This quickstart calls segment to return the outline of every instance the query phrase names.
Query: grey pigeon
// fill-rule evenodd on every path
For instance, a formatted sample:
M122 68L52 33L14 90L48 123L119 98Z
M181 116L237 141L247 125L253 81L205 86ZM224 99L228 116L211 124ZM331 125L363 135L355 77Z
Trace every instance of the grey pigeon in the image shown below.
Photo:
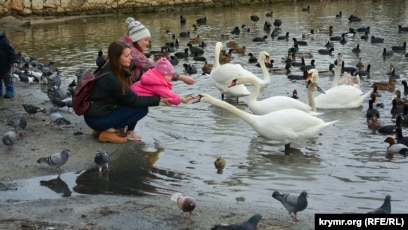
M215 225L210 229L213 230L256 230L258 222L262 219L262 216L259 214L255 214L248 220L241 223L234 224L228 225Z
M94 161L97 165L99 169L99 173L101 174L102 172L102 168L105 166L108 171L108 168L109 156L108 152L104 151L100 151L98 150L94 159Z
M24 137L25 135L24 129L25 130L27 126L27 122L25 118L26 117L22 117L18 120L14 120L8 121L8 125L14 128L14 130L20 137Z
M308 205L307 200L307 192L303 190L299 196L297 196L285 193L279 193L278 191L274 191L272 195L272 197L281 202L291 216L295 221L299 221L296 216L297 212L304 210L307 206ZM294 215L291 214L293 213Z
M50 112L49 116L50 122L51 124L58 127L66 125L70 125L71 123L71 122L63 117L57 110L57 109L52 107L51 109L50 107Z
M15 131L9 131L5 133L4 132L2 139L4 145L8 146L8 149L11 150L12 150L15 142L17 138L17 135Z
M382 205L378 208L372 211L366 213L368 214L391 214L391 196L387 194Z
M61 166L65 164L67 162L70 152L71 152L70 149L66 148L60 152L55 153L47 157L38 158L37 163L43 164L41 163L45 163L56 168L59 176L62 171Z
M45 108L41 108L37 106L29 104L22 104L25 111L31 116L31 115L35 115L36 113L41 111L45 111Z
M61 71L59 70L57 70L57 72L53 79L53 86L57 88L57 89L61 89L60 88L62 82L61 81Z

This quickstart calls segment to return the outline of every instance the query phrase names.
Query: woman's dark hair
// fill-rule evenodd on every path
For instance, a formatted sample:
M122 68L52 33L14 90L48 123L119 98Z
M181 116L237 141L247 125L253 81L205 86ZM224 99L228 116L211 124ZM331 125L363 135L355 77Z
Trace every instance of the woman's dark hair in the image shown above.
M121 85L121 89L123 94L128 89L131 83L130 72L128 68L123 67L120 63L120 58L122 54L124 49L129 48L130 48L126 43L119 41L115 41L110 44L110 45L108 49L108 59L112 69L112 71L114 74L118 79Z

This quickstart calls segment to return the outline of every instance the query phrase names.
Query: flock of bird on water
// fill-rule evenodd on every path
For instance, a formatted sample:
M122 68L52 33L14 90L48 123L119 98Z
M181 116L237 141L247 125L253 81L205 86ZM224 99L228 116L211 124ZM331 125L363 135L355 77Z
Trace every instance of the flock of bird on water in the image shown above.
M223 42L216 42L214 50L214 60L211 65L203 55L206 44L198 34L194 39L190 37L190 32L179 33L180 39L189 39L186 49L178 53L179 41L168 29L166 33L173 39L162 47L160 52L147 53L155 59L165 56L176 66L181 58L187 60L191 56L196 61L203 61L202 73L208 76L221 94L221 100L202 92L197 101L206 102L225 109L244 120L260 135L268 139L280 141L285 144L285 153L289 152L291 142L312 137L331 125L340 121L325 121L319 118L324 109L347 109L360 107L367 97L369 105L366 114L368 127L383 134L395 134L395 138L388 136L385 140L388 144L387 154L401 154L405 156L408 152L408 137L402 136L402 126L408 126L408 99L403 97L400 90L396 89L397 80L401 77L397 74L394 66L390 67L387 81L372 82L372 91L363 93L360 87L360 77L370 76L370 64L364 65L361 58L355 67L344 66L343 54L339 53L336 60L328 70L317 70L312 59L310 66L305 63L305 58L312 58L315 54L303 51L300 47L307 46L307 39L317 34L327 34L328 40L324 48L318 50L318 55L333 55L335 43L346 44L349 36L358 36L373 43L383 43L385 39L370 34L370 26L352 29L335 37L333 27L316 29L302 35L300 39L292 37L293 47L288 49L288 55L282 58L285 67L275 67L267 51L261 51L257 58L251 53L246 54L246 47L229 38L251 30L248 26L235 27L231 32L220 35L222 40L229 39L225 43L228 50L223 49ZM51 68L52 62L41 64L33 57L27 56L23 57L20 52L21 67L13 69L13 75L18 81L26 83L38 82L49 85L47 94L54 107L49 113L50 123L59 127L71 124L55 108L71 107L71 97L77 81L81 78L83 71L77 74L77 79L70 83L67 91L60 88L62 79L61 71ZM304 80L307 87L307 99L304 103L298 100L296 89L291 96L273 96L260 100L256 99L261 90L271 82L269 74L286 74L289 80ZM304 190L300 195L282 194L275 190L272 196L282 203L294 220L298 220L296 214L307 207L307 194ZM395 92L396 96L392 102L391 114L396 117L396 125L383 125L379 122L380 114L376 107L385 105L376 102L376 98L381 96L379 90ZM23 117L15 121L8 122L14 129L3 134L3 143L11 149L17 138L25 136L27 120ZM56 168L59 175L62 171L61 166L67 162L70 150L66 148L60 152L38 159L37 163L46 163ZM282 21L276 18L273 23L265 19L264 31L269 32L272 39L289 41L289 32L282 34ZM261 68L263 77L260 78L240 65L231 63L233 54L249 56L248 63L254 63ZM229 226L217 225L212 229L255 229L262 215L256 214L247 221ZM172 198L184 212L191 212L195 207L195 199L182 194L174 194ZM225 101L225 97L239 98L249 96L247 105L251 113L244 111ZM98 151L95 160L101 174L103 166L108 169L109 156L107 152ZM368 213L391 213L391 197L387 195L382 206ZM406 43L401 46L392 46L390 51L384 48L383 53L384 59L399 52L405 55ZM319 76L332 76L333 81L329 89L323 90L319 85ZM46 109L35 105L24 104L23 108L30 116ZM196 74L197 70L194 65L186 63L182 65L186 73ZM225 167L225 160L220 157L213 163L219 169ZM104 62L103 51L99 51L96 63L99 67ZM194 29L207 23L205 17L197 19ZM400 25L394 29L398 33L408 32L408 28ZM264 42L270 36L254 37L252 42ZM348 19L350 23L363 21L359 17L351 15ZM402 81L404 95L408 94L408 87L406 81ZM256 24L260 19L256 14L249 17ZM350 51L358 55L361 51L358 45ZM301 70L303 74L295 74L291 72L295 67ZM185 24L187 19L180 15L180 23ZM264 15L268 18L273 17L273 10ZM341 11L335 17L340 19L344 16ZM310 5L301 11L310 12ZM247 85L252 85L252 91L248 90ZM316 91L322 92L317 96L314 95Z

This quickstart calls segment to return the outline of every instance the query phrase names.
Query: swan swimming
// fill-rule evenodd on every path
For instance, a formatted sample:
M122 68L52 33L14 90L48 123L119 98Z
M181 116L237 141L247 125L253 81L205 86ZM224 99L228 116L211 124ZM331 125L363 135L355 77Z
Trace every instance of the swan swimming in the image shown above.
M274 96L258 101L257 98L260 90L260 86L258 82L252 75L248 75L244 76L238 75L236 79L232 80L230 86L234 86L236 85L249 83L249 84L253 85L253 90L249 97L248 102L248 107L254 114L259 115L267 114L267 113L283 109L291 109L289 108L298 109L313 115L317 115L318 114L312 111L312 107L307 104L288 96Z
M229 88L230 83L238 74L245 75L252 75L257 78L254 74L249 71L245 69L239 64L233 64L229 63L220 65L218 57L222 48L222 42L217 42L215 47L213 68L210 74L210 77L213 81L214 86L221 92L222 99L224 99L224 94L233 97L241 97L250 95L250 90L249 92L245 85L239 85ZM265 65L264 61L261 61L260 64L264 75L264 79L262 80L258 78L260 83L266 84L270 82L269 75ZM263 57L265 61L266 55L269 56L267 52L259 54L261 60ZM261 54L263 55L261 58Z
M334 87L333 87L328 90L323 94L313 97L316 108L321 109L332 109L353 108L357 108L362 106L363 101L371 92L364 94L361 89L351 85L339 85ZM310 80L318 86L318 71L315 69L310 69L306 82ZM312 101L308 100L308 104L312 103Z
M296 140L313 137L322 130L338 121L326 122L319 118L297 109L284 109L272 112L262 115L251 114L241 110L228 103L215 98L205 93L203 93L198 96L198 101L206 102L225 109L244 120L246 122L260 135L268 139L283 142L285 145L285 153L288 153L290 147L290 143Z

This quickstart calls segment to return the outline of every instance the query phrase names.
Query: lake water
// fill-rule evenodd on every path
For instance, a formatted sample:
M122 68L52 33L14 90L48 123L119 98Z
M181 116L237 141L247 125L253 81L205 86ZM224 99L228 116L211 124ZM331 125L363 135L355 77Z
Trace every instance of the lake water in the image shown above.
M245 197L246 202L263 206L276 204L271 195L274 190L298 194L305 189L309 195L308 213L366 212L380 205L386 194L392 195L392 213L404 213L408 208L406 191L408 182L406 175L408 160L400 155L388 160L385 155L387 145L384 141L385 135L373 133L367 126L365 115L368 104L367 98L360 109L321 110L324 121L340 120L335 124L309 140L292 144L291 155L284 155L283 145L260 137L247 123L225 110L205 103L183 104L178 107L152 107L148 116L140 123L141 135L151 136L145 142L158 149L152 157L148 150L146 163L137 163L131 154L142 151L128 148L121 150L122 159L113 160L112 165L122 166L123 171L112 172L109 189L102 181L97 189L92 190L70 183L71 189L80 193L102 193L137 194L141 191L154 194L168 194L172 191L180 191L213 199L232 200L240 196ZM349 29L370 26L372 35L385 38L384 44L376 44L360 39L361 33L357 33L354 38L349 38L345 45L335 42L334 53L343 53L346 66L354 66L360 56L366 64L371 64L371 79L362 79L361 86L362 92L370 92L372 81L387 81L386 74L393 63L401 77L396 88L402 90L401 80L406 79L408 67L404 54L395 53L391 58L383 59L382 54L383 48L391 49L393 45L400 45L408 39L408 33L398 33L398 25L408 26L408 2L403 0L390 1L345 0L341 1L312 1L310 13L300 10L310 2L304 2L228 8L204 9L198 13L187 11L181 13L188 19L185 26L180 25L178 12L132 15L148 27L152 34L152 50L159 50L160 46L169 40L166 29L178 35L181 31L191 31L191 37L198 35L208 44L204 55L212 64L214 56L214 46L217 41L235 40L257 56L262 51L268 51L276 66L284 67L280 60L293 45L292 36L301 39L302 34L312 29L333 27L333 35L339 35ZM54 66L60 68L68 83L81 68L93 70L98 49L106 52L108 44L128 31L124 21L129 15L114 15L72 20L65 22L31 26L30 28L5 28L16 49L36 57L42 62L55 60ZM306 100L306 89L303 81L291 82L283 74L271 74L271 84L261 90L259 99L277 95L290 95L296 88L302 101ZM198 94L204 92L219 98L220 94L207 76L201 74L202 62L180 60L177 70L183 72L182 63L192 63L198 68L198 74L191 75L198 80L196 85L174 84L174 90L183 95ZM337 56L319 55L316 50L323 48L330 36L326 34L315 34L313 39L307 37L308 46L302 46L300 50L312 52L318 69L327 69ZM267 38L265 43L253 43L252 37L268 35L263 29L264 20L272 21L276 18L282 19L282 32L289 32L289 41ZM377 99L386 105L380 110L382 123L393 124L395 120L390 113L393 92L381 91L382 97ZM260 68L248 63L248 55L233 54L232 63L238 63L258 76L262 76ZM251 28L251 33L243 33L233 38L221 40L221 35L243 24ZM218 174L213 163L217 156L225 157L227 164L222 174ZM199 17L207 17L207 24L194 31L192 26ZM328 89L332 81L331 77L322 78L318 84L324 89ZM227 101L249 113L244 96L237 105L234 101ZM362 22L350 23L347 18L352 14L362 18ZM358 57L350 51L359 43L362 51ZM249 19L254 14L261 18L256 25ZM179 51L185 48L189 40L181 39ZM274 13L272 19L265 16L272 9ZM334 17L340 11L344 12L342 18ZM137 183L144 183L144 187L138 188ZM128 175L139 175L136 180Z

